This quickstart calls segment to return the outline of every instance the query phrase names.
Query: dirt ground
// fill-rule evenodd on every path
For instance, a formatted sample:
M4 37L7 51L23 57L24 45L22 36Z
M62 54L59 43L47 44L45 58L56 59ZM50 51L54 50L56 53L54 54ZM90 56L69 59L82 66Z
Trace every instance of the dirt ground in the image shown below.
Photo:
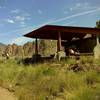
M12 93L11 94L8 90L1 87L0 88L0 100L17 100Z

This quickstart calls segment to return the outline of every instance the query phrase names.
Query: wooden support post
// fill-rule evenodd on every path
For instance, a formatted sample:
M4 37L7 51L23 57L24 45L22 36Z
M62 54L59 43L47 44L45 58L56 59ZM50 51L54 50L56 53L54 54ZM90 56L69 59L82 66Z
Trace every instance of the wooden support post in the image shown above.
M57 51L58 53L61 49L61 35L59 31L58 35L57 46Z
M35 44L35 53L37 56L38 52L38 41L36 37Z

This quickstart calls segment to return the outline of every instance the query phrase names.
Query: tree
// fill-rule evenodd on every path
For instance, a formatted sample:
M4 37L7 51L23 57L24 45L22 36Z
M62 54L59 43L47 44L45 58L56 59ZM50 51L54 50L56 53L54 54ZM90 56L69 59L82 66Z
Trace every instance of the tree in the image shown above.
M96 23L96 27L99 28L100 28L100 21L99 19Z
M96 23L96 27L99 28L100 28L100 21L99 19ZM98 35L99 41L100 44L100 35Z

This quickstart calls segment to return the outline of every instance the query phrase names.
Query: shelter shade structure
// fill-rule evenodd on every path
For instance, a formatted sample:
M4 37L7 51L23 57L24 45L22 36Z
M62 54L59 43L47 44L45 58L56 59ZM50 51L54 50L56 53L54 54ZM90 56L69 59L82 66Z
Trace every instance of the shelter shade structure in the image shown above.
M90 34L95 35L100 33L100 29L96 28L81 27L66 26L62 26L52 25L46 25L44 26L32 31L32 32L29 33L24 35L26 37L32 38L36 38L37 37L39 39L52 39L50 40L54 39L52 40L58 40L58 39L57 35L59 31L61 35L61 39L64 40L72 40L72 38L83 38L86 34Z
M76 45L77 43L78 45L77 44L78 48L80 48L80 53L81 51L84 52L88 52L88 49L89 50L91 49L91 51L89 51L90 52L94 51L91 48L95 48L93 47L97 44L96 37L96 36L100 34L100 29L98 28L82 27L70 26L66 26L50 25L46 25L44 26L43 26L29 33L24 35L26 37L32 38L36 38L36 53L38 53L37 39L46 39L57 40L57 51L58 53L61 49L62 43L62 41L65 41L65 43L70 44L68 43L72 44L75 40ZM92 41L93 44L92 47L89 47L89 45L87 45L89 42L90 46ZM85 47L84 45L85 43Z

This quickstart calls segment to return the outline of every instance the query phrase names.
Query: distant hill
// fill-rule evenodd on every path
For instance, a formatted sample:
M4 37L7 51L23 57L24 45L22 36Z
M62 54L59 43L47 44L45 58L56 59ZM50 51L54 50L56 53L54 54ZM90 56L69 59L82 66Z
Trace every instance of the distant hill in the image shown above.
M2 47L7 46L5 44L1 43L0 42L0 47Z

